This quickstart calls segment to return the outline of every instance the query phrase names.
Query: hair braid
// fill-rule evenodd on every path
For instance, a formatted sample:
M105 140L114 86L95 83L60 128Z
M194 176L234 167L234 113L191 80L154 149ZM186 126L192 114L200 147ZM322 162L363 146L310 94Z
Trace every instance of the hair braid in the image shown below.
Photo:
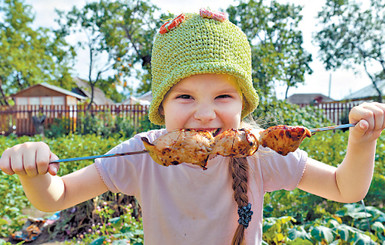
M233 180L232 184L232 188L234 191L234 198L239 208L246 206L248 203L248 198L247 194L248 188L248 174L249 166L247 161L245 157L237 158L231 157L229 166L230 174ZM236 230L232 241L232 245L239 245L243 243L244 237L244 233L245 229L244 225L239 224Z

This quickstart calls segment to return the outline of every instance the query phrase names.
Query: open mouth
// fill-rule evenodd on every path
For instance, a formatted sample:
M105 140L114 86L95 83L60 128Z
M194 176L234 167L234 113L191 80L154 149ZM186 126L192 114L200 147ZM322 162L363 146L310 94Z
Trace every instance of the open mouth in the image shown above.
M190 129L185 129L188 130L202 131L206 131L211 133L214 137L218 135L221 131L221 128L215 128L217 129L213 128L192 128Z
M211 132L214 137L218 135L220 133L221 129L222 128L217 128L219 129L213 130Z

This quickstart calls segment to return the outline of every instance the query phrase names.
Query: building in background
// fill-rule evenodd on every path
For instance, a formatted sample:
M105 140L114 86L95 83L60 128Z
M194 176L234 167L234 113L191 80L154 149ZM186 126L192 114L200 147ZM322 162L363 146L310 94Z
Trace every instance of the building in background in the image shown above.
M378 93L372 84L371 84L367 86L354 92L343 98L345 100L365 101L371 101L375 100L378 96ZM377 87L381 92L384 99L385 93L385 80L382 80L377 82Z
M40 83L42 84L37 84L22 90L12 95L11 96L15 102L15 105L19 106L34 105L64 105L62 106L77 105L81 101L88 99L86 97L70 91L61 88L56 86L45 83Z
M298 104L300 105L305 104L309 104L324 103L331 102L335 101L331 98L322 94L318 93L301 93L297 94L294 94L290 96L287 98L287 102L294 104Z

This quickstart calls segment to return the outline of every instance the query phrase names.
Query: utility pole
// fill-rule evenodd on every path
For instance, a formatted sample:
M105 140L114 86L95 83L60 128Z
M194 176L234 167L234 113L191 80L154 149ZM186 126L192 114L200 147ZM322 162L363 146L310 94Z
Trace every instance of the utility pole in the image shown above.
M331 98L330 95L331 97L331 87L332 77L332 73L330 73L329 76L329 84L328 93L328 97Z

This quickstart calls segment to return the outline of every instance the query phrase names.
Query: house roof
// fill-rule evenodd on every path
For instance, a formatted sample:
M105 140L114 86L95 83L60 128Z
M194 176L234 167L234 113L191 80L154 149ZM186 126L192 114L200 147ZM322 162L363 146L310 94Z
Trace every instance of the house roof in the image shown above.
M12 95L11 97L17 97L21 95L21 96L27 91L33 90L35 88L39 86L42 86L48 89L59 93L62 94L77 98L77 99L81 100L85 100L87 98L83 96L76 93L74 93L70 91L44 82L44 83L34 85L20 91Z
M94 96L93 100L96 105L113 104L115 104L111 99L107 98L103 91L99 88L98 87L94 87ZM91 98L91 90L90 86L88 82L80 78L76 77L74 80L80 91L83 95L89 98Z
M367 86L352 93L345 97L343 98L346 100L354 100L370 98L377 97L378 95L378 94L373 85L371 84ZM383 95L385 92L385 80L382 80L377 82L377 85L379 89L382 93Z
M316 102L320 103L321 102L330 102L334 101L333 99L320 93L304 93L300 94L294 94L288 97L287 100L289 103L296 104L308 104Z
M137 97L137 99L144 100L150 102L151 102L152 98L152 91L149 91L145 93L140 96Z

